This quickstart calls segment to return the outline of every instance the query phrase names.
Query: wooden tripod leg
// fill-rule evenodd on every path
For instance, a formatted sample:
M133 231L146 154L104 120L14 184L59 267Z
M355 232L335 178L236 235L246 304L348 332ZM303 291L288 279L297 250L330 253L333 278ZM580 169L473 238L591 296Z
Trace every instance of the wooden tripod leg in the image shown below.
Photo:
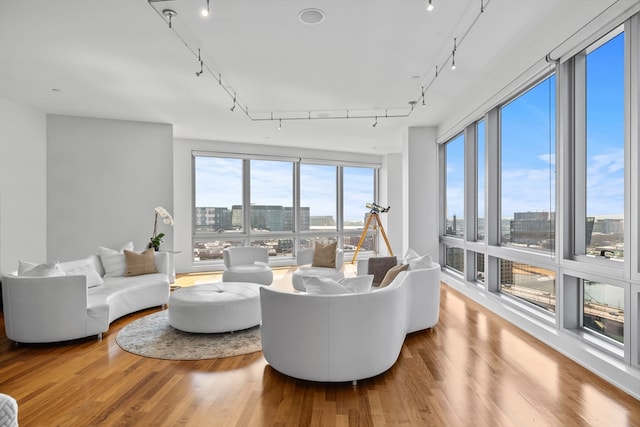
M393 256L393 252L392 250L385 231L383 226L381 222L380 221L378 216L376 216L376 219L382 235L386 244L388 251L390 256Z
M355 262L357 255L366 236L369 227L372 219L374 215L375 215L377 219L377 215L375 213L371 213L368 218L365 226L362 233L355 251L353 257L351 261L351 265ZM385 239L386 241L386 236Z

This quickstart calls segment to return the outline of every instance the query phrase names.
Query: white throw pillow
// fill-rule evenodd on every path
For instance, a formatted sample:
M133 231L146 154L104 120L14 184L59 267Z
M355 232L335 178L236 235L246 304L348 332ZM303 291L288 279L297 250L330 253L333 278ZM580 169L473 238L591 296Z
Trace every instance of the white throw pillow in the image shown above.
M337 281L333 279L325 277L309 276L303 276L303 285L308 294L324 295L358 293L365 293L371 290L373 279L373 275L366 275L354 277L344 278Z
M409 263L409 269L412 270L423 269L432 267L433 263L431 256L428 254L421 256L414 251L413 249L409 248L405 254L404 259L404 263Z
M104 247L99 247L99 254L105 273L104 277L123 277L126 273L126 260L123 250L128 250L133 251L133 243L128 241L120 250L116 250Z
M103 284L103 278L99 275L90 259L83 259L81 260L73 261L62 263L61 266L66 275L83 275L87 277L87 287L89 288L101 285Z
M317 295L346 294L350 292L345 287L331 278L312 276L303 276L303 285L307 293Z
M39 277L47 277L64 276L65 274L61 268L58 262L54 262L39 264L33 263L31 262L19 261L18 276Z
M371 291L374 275L363 275L361 276L351 277L347 277L339 280L338 283L347 289L348 292L353 293L365 293Z

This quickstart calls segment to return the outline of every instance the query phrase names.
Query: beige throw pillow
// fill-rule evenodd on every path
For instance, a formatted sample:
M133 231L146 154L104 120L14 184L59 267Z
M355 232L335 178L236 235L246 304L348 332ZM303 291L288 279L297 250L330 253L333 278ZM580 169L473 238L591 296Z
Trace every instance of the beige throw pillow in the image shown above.
M312 264L313 267L319 267L336 268L336 254L337 242L334 242L326 244L315 242L314 249Z
M396 266L389 269L379 286L381 288L382 288L392 283L393 281L400 272L408 270L409 264L401 264Z
M139 253L132 251L124 250L124 254L126 261L126 268L127 266L126 276L133 276L156 273L158 272L155 262L154 249L151 248Z

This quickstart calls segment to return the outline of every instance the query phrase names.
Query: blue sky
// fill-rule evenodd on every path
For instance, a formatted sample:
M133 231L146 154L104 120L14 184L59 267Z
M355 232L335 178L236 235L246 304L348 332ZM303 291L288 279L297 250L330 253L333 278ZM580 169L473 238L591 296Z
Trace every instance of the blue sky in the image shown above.
M208 157L196 157L196 206L229 207L242 203L242 161L237 159ZM293 184L293 163L275 161L251 160L251 203L256 204L266 204L292 206ZM336 217L336 167L327 165L301 164L301 206L310 207L312 216L329 216ZM367 210L365 204L373 201L373 168L344 167L344 216L346 221L362 221Z
M514 211L555 211L555 109L554 102L555 76L551 76L502 108L501 114L502 128L502 217L512 217ZM589 53L587 59L587 215L622 215L624 207L624 152L623 148L624 124L623 33ZM454 213L461 219L463 215L463 144L461 135L448 144L447 151L447 215L450 219Z

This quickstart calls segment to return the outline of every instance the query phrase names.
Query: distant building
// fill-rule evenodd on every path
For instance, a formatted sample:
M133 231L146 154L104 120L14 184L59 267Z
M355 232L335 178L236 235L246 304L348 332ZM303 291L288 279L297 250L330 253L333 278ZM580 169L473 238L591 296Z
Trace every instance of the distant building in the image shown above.
M546 249L553 249L555 245L555 213L551 212L515 212L513 220L510 221L510 242L516 244L545 248Z
M213 232L229 230L237 230L242 229L243 223L243 210L242 205L233 205L231 209L224 207L195 207L195 226L197 232ZM251 219L251 228L255 230L282 231L294 231L294 216L292 207L285 207L278 205L252 205L250 213ZM300 228L302 232L310 229L309 207L301 207L299 211L300 213Z
M195 227L197 232L213 232L221 230L228 230L232 229L232 211L225 207L195 207Z

